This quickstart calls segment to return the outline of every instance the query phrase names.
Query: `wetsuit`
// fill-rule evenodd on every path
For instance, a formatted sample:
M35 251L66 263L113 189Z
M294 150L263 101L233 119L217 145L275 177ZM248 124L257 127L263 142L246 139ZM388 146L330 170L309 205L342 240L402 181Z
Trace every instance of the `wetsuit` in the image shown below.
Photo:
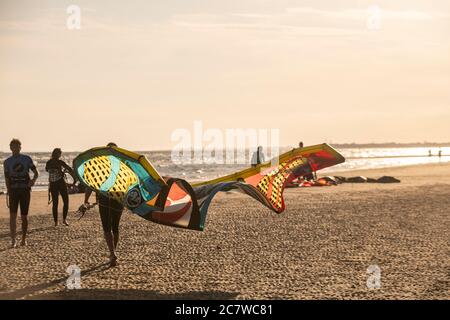
M17 213L20 204L21 215L28 215L30 200L30 195L31 189L29 186L30 180L29 171L37 169L36 168L30 156L20 154L15 156L14 155L5 160L4 167L5 178L9 181L9 195L10 213Z
M99 205L99 209L103 230L106 234L112 232L115 234L119 234L119 225L121 217L124 207L121 203L115 200L109 198L98 193L97 200Z
M53 204L52 209L53 217L56 224L58 217L58 213L59 195L61 195L63 202L63 220L65 221L67 216L69 207L69 203L68 192L66 183L64 179L64 173L63 168L72 173L72 168L69 167L64 161L55 159L50 159L46 164L46 171L49 172L49 190L51 194Z

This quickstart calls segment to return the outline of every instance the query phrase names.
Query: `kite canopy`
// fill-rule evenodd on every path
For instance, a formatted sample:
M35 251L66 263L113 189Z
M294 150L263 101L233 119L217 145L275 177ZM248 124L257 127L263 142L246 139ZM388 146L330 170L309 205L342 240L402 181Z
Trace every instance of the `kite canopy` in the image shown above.
M190 185L186 180L161 177L148 160L144 156L116 147L101 147L91 149L79 155L73 162L75 171L82 184L98 193L124 204L129 210L145 219L161 224L177 227L203 231L209 205L217 192L235 189L250 196L277 213L283 212L285 208L283 193L286 184L297 178L318 170L344 162L346 160L339 153L327 144L309 147L294 149L279 156L277 165L269 162L216 179Z

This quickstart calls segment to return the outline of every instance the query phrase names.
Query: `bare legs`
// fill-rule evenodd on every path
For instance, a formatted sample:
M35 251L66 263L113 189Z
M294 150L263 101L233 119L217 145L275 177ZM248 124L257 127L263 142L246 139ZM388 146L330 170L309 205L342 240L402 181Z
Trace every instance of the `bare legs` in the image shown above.
M26 241L27 232L28 226L28 222L27 215L21 215L22 227L22 237L21 246L25 246L27 244Z
M17 246L16 238L17 228L17 211L16 213L12 212L11 214L10 212L10 227L11 241L11 245L13 248ZM22 236L21 245L23 246L27 244L26 241L27 232L28 228L28 222L27 215L21 215L22 229Z
M11 245L13 248L16 247L16 228L17 212L10 212L10 228L11 240L12 244Z
M26 240L28 225L28 221L27 217L29 209L30 201L30 189L23 189L13 189L9 190L10 216L10 230L12 243L12 247L16 247L16 235L17 229L16 225L17 221L17 213L20 205L21 218L22 224L22 237L21 246L27 245Z
M104 235L106 241L110 254L110 262L111 266L115 266L116 265L117 257L115 253L115 243L113 237L113 233L111 232L105 232Z
M119 226L123 208L120 204L117 204L110 199L106 199L100 198L99 205L99 211L101 219L105 240L107 244L109 250L110 256L110 265L114 267L117 263L117 259L116 250L118 245L119 239Z
M119 232L117 231L118 232L113 232L114 243L114 247L116 251L118 245L119 239Z

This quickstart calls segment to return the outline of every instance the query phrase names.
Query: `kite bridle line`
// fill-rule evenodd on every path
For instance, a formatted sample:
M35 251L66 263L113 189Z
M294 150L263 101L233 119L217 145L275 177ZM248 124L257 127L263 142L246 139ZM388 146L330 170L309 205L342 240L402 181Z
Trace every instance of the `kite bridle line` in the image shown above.
M81 220L84 216L89 210L94 208L96 205L100 205L96 202L97 203L89 204L82 204L74 214L81 213L81 215L78 219L77 221Z
M105 205L101 204L97 199L97 202L90 204L91 203L85 204L87 203L82 204L74 214L81 213L81 215L79 219L77 220L81 220L88 211L96 207L97 205L100 209L100 207L115 210L117 210L118 209L110 205ZM123 210L127 209L124 205L124 209ZM110 199L111 200L117 201L118 200Z

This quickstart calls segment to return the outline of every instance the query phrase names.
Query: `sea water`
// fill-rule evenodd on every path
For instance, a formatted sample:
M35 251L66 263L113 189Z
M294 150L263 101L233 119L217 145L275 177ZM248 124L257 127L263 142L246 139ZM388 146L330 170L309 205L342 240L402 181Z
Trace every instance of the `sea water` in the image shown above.
M432 147L421 147L417 148L407 147L402 147L398 148L339 148L338 151L346 158L346 162L342 164L320 171L321 175L331 171L344 173L349 170L379 168L410 165L446 162L450 162L450 147L444 147L440 148ZM197 181L213 179L249 167L250 159L250 154L247 153L247 164L178 164L173 162L171 158L171 151L149 151L145 152L137 152L145 155L162 176L168 176L180 178L190 181ZM45 165L51 154L50 152L33 152L29 153L23 152L31 156L37 167L40 174L35 189L46 189L48 185L48 175L45 169ZM5 191L5 185L3 167L3 161L11 155L8 153L0 153L0 190ZM79 153L77 152L68 152L63 155L62 160L71 165L73 160ZM290 150L284 147L280 153ZM439 150L441 150L442 156L437 157ZM429 156L429 151L431 151L432 156Z

